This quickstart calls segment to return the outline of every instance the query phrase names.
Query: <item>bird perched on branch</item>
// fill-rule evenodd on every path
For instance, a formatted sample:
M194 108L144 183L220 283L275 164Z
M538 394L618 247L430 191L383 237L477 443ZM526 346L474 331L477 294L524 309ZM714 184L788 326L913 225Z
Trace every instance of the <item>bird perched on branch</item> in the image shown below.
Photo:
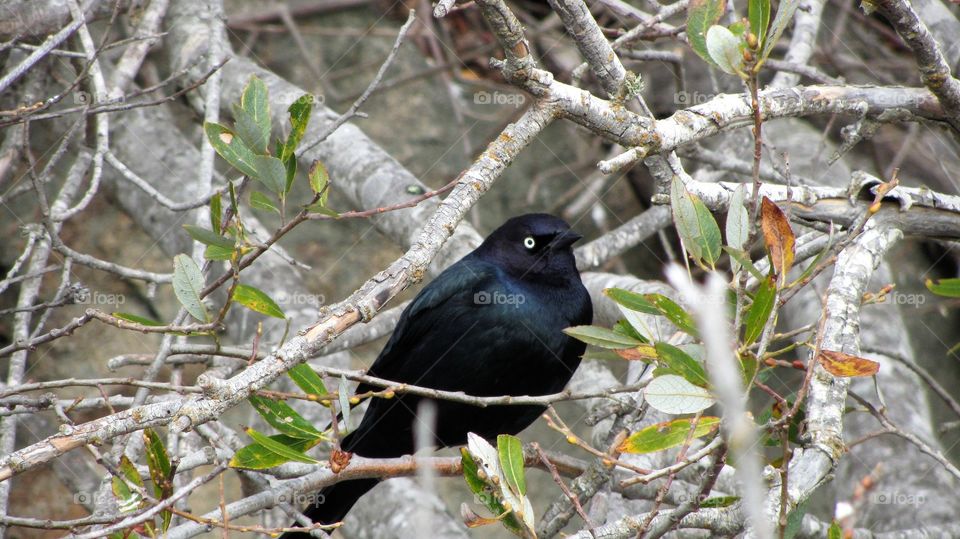
M562 220L548 214L530 214L508 219L477 248L429 283L404 310L394 332L367 374L397 382L449 391L460 391L472 396L543 395L561 392L579 364L586 345L561 332L567 327L592 323L592 303L577 271L571 245L582 237ZM422 397L401 393L390 399L372 398L359 426L342 440L341 449L368 458L398 457L414 452L414 421ZM491 440L499 434L516 434L532 423L546 408L533 405L497 405L482 407L437 399L434 441L439 448L465 444L469 431ZM323 489L304 513L315 522L329 524L341 521L357 500L379 482L378 478L342 481ZM308 534L286 533L284 539L305 538ZM378 389L360 383L357 393Z

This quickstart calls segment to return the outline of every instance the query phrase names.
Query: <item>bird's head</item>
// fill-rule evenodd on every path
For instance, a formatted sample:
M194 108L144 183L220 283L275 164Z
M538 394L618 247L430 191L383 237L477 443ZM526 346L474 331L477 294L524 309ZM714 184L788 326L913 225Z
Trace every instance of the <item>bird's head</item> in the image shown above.
M513 276L525 280L562 283L578 276L571 244L583 237L571 229L567 223L560 218L547 214L525 214L508 220L489 235L478 250L497 263Z

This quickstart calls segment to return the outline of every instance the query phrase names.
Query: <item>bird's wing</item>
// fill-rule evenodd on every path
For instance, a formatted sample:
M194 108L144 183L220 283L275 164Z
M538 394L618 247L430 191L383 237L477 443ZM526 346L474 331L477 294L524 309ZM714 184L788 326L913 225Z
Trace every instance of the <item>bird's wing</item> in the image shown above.
M423 355L425 347L443 346L442 341L456 339L458 335L471 329L462 325L471 323L466 316L452 316L456 313L466 314L474 308L475 294L488 288L497 280L500 271L491 264L467 258L458 262L443 272L420 292L402 314L393 333L376 360L367 371L369 375L405 383L415 383L414 377L419 378L418 370L423 368L423 364L417 365L417 358ZM362 382L356 390L360 393L377 389ZM429 331L431 343L425 342Z

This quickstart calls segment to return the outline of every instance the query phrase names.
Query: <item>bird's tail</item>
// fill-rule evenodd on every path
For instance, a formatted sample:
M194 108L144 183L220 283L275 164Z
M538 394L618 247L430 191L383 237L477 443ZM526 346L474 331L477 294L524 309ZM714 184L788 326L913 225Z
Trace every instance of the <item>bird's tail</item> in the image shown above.
M315 494L316 497L303 513L315 523L332 524L342 521L354 504L366 493L379 483L381 479L370 478L342 481L326 487ZM357 430L347 435L341 442L341 449L363 455L370 449L363 441L372 439L364 436L357 436ZM280 539L307 539L311 537L308 533L298 532L289 532L282 535Z
M314 522L324 524L332 524L343 520L346 515L359 498L375 486L381 480L377 479L358 479L340 482L326 487L316 494L317 498L303 513ZM289 532L282 535L280 539L307 539L311 537L308 533L300 532Z

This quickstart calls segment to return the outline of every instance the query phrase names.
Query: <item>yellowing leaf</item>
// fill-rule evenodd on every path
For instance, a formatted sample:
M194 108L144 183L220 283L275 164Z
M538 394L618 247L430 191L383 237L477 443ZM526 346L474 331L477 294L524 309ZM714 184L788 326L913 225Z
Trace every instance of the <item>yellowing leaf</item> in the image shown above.
M634 348L620 349L614 351L622 358L631 361L636 360L643 361L648 363L658 358L655 346L647 344L642 344Z
M691 429L691 419L677 419L652 425L630 435L617 449L624 453L642 454L656 452L678 446L684 443ZM701 417L693 431L692 438L699 438L712 432L720 425L720 418L711 416Z
M284 319L285 315L281 308L264 292L252 286L240 284L236 286L232 300L256 312L277 318Z

